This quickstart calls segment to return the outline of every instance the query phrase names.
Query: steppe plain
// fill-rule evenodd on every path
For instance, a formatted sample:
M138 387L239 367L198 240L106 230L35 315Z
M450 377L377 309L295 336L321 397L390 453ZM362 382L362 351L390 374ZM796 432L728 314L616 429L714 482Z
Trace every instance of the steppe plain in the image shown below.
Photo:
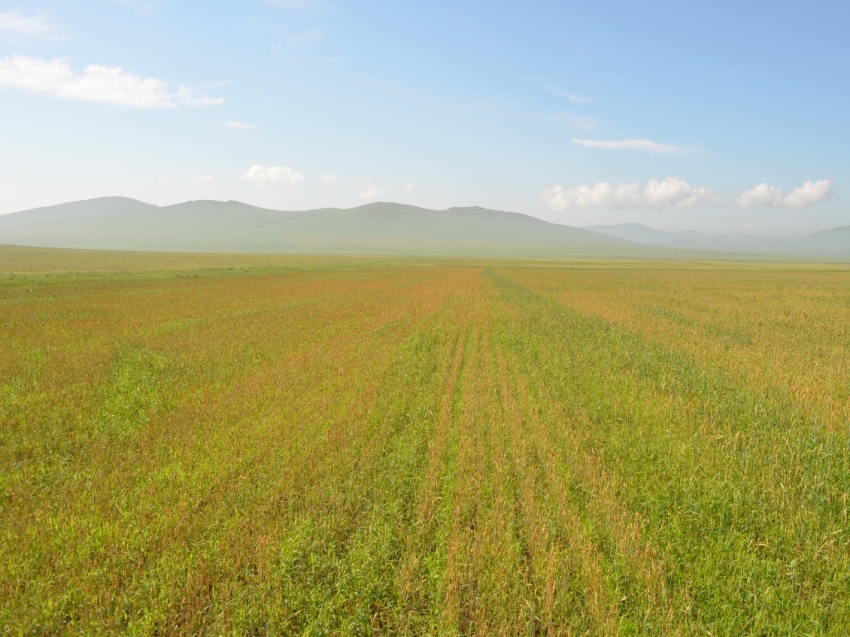
M850 266L834 264L595 260L490 260L118 253L4 247L0 249L0 621L2 634L248 634L845 635L850 629L850 445Z

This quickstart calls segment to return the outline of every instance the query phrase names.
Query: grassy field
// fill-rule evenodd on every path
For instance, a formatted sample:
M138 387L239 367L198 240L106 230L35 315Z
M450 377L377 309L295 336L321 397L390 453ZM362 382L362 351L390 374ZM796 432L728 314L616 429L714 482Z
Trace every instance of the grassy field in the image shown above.
M163 634L846 635L850 630L850 445L850 268L835 266L594 262L416 262L228 255L127 255L22 249L0 251L0 630L1 635Z

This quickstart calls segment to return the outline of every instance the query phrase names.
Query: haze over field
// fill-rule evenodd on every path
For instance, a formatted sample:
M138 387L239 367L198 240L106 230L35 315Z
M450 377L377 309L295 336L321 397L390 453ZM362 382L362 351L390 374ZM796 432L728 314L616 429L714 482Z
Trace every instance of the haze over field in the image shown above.
M849 125L845 112L850 94L850 53L844 26L850 22L850 4L835 1L753 3L595 2L575 3L399 2L335 0L251 0L239 3L151 0L45 0L36 4L0 0L0 145L0 214L103 196L125 196L161 205L198 200L238 201L273 210L349 209L380 200L438 210L471 206L519 212L573 227L638 223L663 230L731 234L803 235L850 225L846 196L850 175Z

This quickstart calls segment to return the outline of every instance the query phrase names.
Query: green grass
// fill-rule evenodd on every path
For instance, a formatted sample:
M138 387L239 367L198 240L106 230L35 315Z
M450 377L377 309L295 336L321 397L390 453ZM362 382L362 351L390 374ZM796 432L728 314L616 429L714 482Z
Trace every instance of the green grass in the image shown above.
M156 255L11 249L0 256L0 440L0 634L402 634L845 635L850 627L850 538L848 528L850 389L850 269L834 266L613 262L431 261L241 255Z

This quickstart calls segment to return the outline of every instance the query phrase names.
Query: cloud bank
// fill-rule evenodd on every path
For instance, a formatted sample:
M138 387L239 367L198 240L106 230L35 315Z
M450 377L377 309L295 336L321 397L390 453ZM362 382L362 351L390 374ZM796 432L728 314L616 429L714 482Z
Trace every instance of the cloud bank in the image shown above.
M820 180L815 182L809 181L787 194L777 187L764 183L758 185L737 197L736 202L742 208L772 207L796 210L803 210L822 202L830 200L834 196L831 180Z
M264 188L270 186L276 185L291 186L297 185L305 180L305 176L286 166L271 166L253 165L247 172L243 174L242 179L247 182Z
M167 82L154 78L146 78L124 71L120 66L110 67L99 65L89 65L80 73L76 73L65 59L56 59L51 61L15 55L0 59L0 88L14 88L24 93L49 96L53 98L114 105L122 107L146 109L170 109L178 106L199 107L219 105L224 102L224 98L212 98L185 85L180 85L176 91L170 91Z
M617 150L633 150L661 154L682 155L693 151L693 149L676 145L662 144L650 140L640 139L635 139L615 141L581 139L573 138L573 143L587 148Z
M767 207L801 210L832 199L833 191L830 179L809 182L787 194L776 187L768 184L761 184L731 200L722 193L703 187L695 187L676 177L669 177L661 181L652 180L645 184L635 183L623 183L615 185L607 182L579 186L571 189L558 185L543 192L541 199L550 209L558 211L589 208L626 209L665 209L669 208L692 209L735 205L744 208Z
M717 203L717 196L707 188L695 188L679 178L671 177L662 181L652 180L646 184L626 183L615 185L605 182L568 189L558 185L544 192L542 199L552 210L563 210L575 208L603 207L615 209L644 208L657 209L674 207L679 208L697 208Z

